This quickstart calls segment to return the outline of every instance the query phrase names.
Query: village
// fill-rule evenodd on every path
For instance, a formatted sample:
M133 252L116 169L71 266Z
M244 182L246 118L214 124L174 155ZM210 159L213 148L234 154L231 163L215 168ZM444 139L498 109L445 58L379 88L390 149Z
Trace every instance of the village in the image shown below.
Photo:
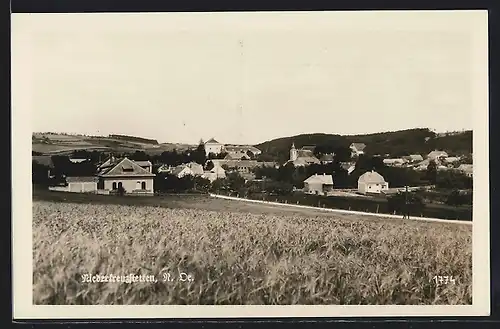
M212 138L193 149L187 151L184 156L188 161L153 161L128 155L116 155L112 152L105 158L91 164L91 160L86 152L76 152L66 157L70 165L81 168L87 163L90 167L90 176L58 169L53 156L45 155L32 156L34 164L38 169L33 171L33 182L39 180L40 170L46 171L48 189L52 191L109 195L152 196L167 193L205 193L210 192L247 198L268 198L274 196L311 195L329 198L350 198L349 209L356 208L356 199L386 199L392 196L417 191L424 193L427 203L459 205L471 203L471 189L473 169L469 155L451 156L443 150L434 150L425 155L413 154L396 158L389 155L365 155L367 145L353 141L349 146L349 161L340 161L334 152L318 154L314 145L303 145L298 148L292 140L287 161L262 161L262 151L251 145L223 144ZM437 176L447 174L445 182L469 180L470 184L459 186L444 186L436 190L436 178L420 181L421 177L428 178L430 172ZM420 179L405 178L414 175Z

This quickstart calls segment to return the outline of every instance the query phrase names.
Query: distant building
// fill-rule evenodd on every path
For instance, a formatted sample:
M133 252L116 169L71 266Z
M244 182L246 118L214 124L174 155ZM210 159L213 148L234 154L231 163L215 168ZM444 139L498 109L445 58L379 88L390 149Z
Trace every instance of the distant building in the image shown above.
M435 150L433 151L432 151L427 155L427 159L432 160L436 160L448 157L448 155L445 151Z
M460 159L459 157L446 157L442 159L442 162L445 164L452 164L457 163L461 160Z
M226 160L249 160L250 158L246 153L242 152L237 152L233 153L229 153L223 158Z
M358 182L358 192L363 194L372 193L381 193L388 190L389 186L385 180L382 175L372 170L365 173L359 177Z
M342 162L340 167L347 171L348 175L350 175L355 169L355 163L353 162Z
M154 193L153 182L155 175L147 169L143 168L134 161L127 158L119 159L112 157L99 167L98 175L99 179L98 185L98 189L113 192L118 192L119 188L123 188L127 194L140 194L151 195Z
M296 167L300 166L304 167L313 164L318 164L322 163L320 161L314 154L310 149L296 149L294 144L293 142L290 151L290 157L287 163L293 163Z
M419 162L424 160L422 156L419 154L411 154L413 155L404 156L403 159L407 160L407 161L412 163L415 162Z
M325 154L321 156L319 160L320 160L321 164L329 164L334 162L334 154Z
M310 194L323 195L327 195L333 191L333 179L332 175L320 174L316 174L311 176L304 181L304 192Z
M204 146L206 155L207 156L211 153L217 155L223 152L224 150L224 145L220 143L213 138L211 138L211 139L206 142L205 142Z
M473 165L471 164L462 164L456 169L460 172L464 174L469 177L473 177Z
M158 173L164 173L176 176L177 178L181 178L185 176L202 176L204 171L203 170L203 166L199 164L194 162L189 162L191 163L182 164L174 167L166 165L162 165L158 170Z
M247 154L247 152L251 152L254 156L260 155L262 152L257 148L253 146L249 145L226 145L225 144L224 149L228 154L237 153L243 153Z
M383 159L383 163L388 166L392 166L394 167L401 166L407 162L408 161L402 158L393 158L391 159Z
M356 157L361 155L364 154L364 149L365 151L366 145L363 143L353 143L350 145L351 155L352 157Z
M98 190L97 189L98 178L93 176L91 177L66 177L66 181L68 185L68 192L85 193L94 193Z
M208 179L211 183L212 182L218 179L222 179L226 178L226 173L224 169L221 166L214 164L214 167L210 170L204 171L202 178Z

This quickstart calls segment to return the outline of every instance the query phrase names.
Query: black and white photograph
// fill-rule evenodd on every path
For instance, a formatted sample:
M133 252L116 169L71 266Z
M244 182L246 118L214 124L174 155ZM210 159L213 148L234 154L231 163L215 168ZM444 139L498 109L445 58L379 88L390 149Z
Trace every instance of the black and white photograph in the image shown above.
M65 14L12 14L13 221L14 311L32 317L90 317L186 317L458 315L486 315L489 311L489 221L487 12L483 11L374 11L326 12L269 12ZM109 310L83 307L91 305L128 307Z

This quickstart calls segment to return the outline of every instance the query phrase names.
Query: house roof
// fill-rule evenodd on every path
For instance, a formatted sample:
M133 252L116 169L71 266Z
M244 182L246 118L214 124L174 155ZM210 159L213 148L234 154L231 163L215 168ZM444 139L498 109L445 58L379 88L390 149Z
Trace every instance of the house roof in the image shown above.
M186 165L180 165L173 168L173 170L171 172L172 175L178 175L184 171L184 170L188 169L190 172L190 168Z
M209 139L206 143L205 141L205 144L221 144L213 138Z
M123 177L138 176L143 177L145 176L150 177L154 177L155 175L151 173L147 170L143 168L133 161L125 157L117 163L113 165L109 165L102 168L98 175L104 177Z
M251 151L253 153L257 153L261 152L259 149L253 146L249 145L225 145L225 148L227 152L238 152L238 151L246 153L247 151Z
M66 179L67 183L80 182L91 182L93 183L98 181L98 177L92 176L69 176L71 177L66 177Z
M385 183L385 179L378 173L374 171L368 171L360 176L358 180L358 183L366 183L370 184Z
M304 145L306 146L302 146L301 149L302 150L307 151L314 152L314 151L316 147L317 146L311 145Z
M332 161L334 160L334 156L331 154L325 154L321 156L320 159L322 161Z
M250 167L254 167L258 166L258 162L255 160L241 160L237 159L233 160L221 159L212 159L214 160L209 160L215 165L221 166L225 165L229 167L239 167L243 166Z
M361 151L365 149L366 145L363 143L352 143L351 146L355 148L359 151Z
M32 160L37 162L38 164L46 166L50 168L54 168L54 165L51 156L47 156L43 155L41 156L32 156Z
M447 153L445 151L433 150L435 151L431 151L427 156L428 158L441 157L443 157L441 156L447 157Z
M228 153L225 157L224 159L229 160L239 160L243 158L245 159L249 159L248 155L245 154L247 153L241 152L236 153L238 154L232 153Z
M297 157L315 157L313 151L305 149L301 149L297 150Z
M473 171L473 165L471 164L461 164L457 169L464 172L468 173L472 173Z
M327 175L325 174L321 175L315 174L304 180L304 183L308 183L309 184L314 183L328 185L333 185L333 179L332 175Z

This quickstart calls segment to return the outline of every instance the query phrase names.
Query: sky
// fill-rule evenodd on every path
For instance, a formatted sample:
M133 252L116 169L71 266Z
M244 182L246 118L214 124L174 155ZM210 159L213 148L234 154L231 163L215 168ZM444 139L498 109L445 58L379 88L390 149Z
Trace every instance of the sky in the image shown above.
M472 50L477 32L473 29L479 16L464 12L328 12L300 13L167 13L145 14L13 14L12 23L13 57L13 75L22 70L23 106L30 106L32 132L63 132L99 135L122 134L156 139L160 142L194 143L214 137L222 143L256 144L270 139L308 133L359 134L425 127L444 132L472 128L474 105L474 73L478 66Z

